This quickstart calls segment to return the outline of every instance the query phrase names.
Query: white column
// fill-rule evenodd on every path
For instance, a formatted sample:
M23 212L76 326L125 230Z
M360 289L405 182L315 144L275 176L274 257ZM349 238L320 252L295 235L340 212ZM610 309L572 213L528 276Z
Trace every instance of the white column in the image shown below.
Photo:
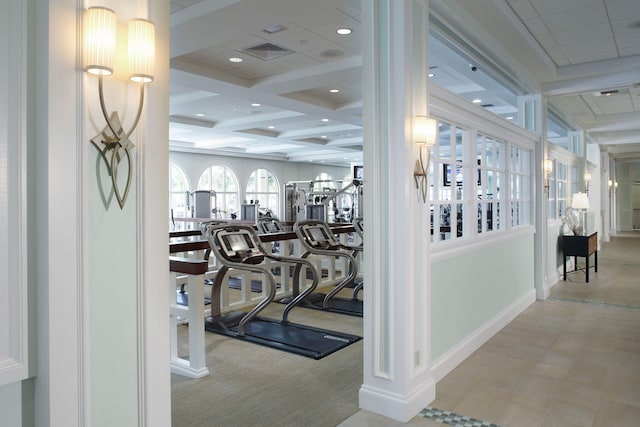
M366 290L364 294L364 382L360 390L360 407L403 422L408 421L435 398L435 384L431 375L430 344L430 321L429 238L428 205L419 200L413 177L417 150L412 141L412 120L414 116L427 114L427 55L428 1L372 0L363 3L364 36L363 41L363 61L364 183L367 193L365 200L364 275Z
M535 275L536 299L545 300L550 294L550 289L554 275L547 271L547 264L548 214L547 204L548 194L544 186L546 179L543 168L544 160L549 158L548 143L546 139L547 127L547 103L540 93L518 97L518 119L521 126L539 135L540 139L535 149L535 170L536 184L534 213L535 217L536 231L534 240L535 268Z

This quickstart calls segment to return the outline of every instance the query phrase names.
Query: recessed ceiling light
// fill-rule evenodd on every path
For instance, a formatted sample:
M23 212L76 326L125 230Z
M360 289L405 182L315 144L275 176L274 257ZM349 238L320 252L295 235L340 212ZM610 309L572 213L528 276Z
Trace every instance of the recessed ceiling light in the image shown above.
M321 137L322 139L326 139L328 137L326 135L322 135Z
M254 107L259 107L262 105L259 103L252 103L251 106Z
M323 122L327 122L330 120L328 118L324 118L320 120Z
M475 99L472 101L474 104L478 104L482 102L482 100L480 99Z
M200 113L197 113L196 116L199 117L204 117L204 114Z
M352 30L348 28L341 28L336 31L336 33L342 35L348 35L352 33Z
M268 129L273 129L276 127L274 126L268 126Z
M512 116L507 116L506 119L508 120L512 120L515 118Z
M330 89L329 92L332 93L338 93L341 91L338 89Z
M233 57L229 58L229 61L235 63L239 63L243 61L243 59L238 57Z
M435 74L433 73L429 73L428 76L429 77L431 78L435 76Z

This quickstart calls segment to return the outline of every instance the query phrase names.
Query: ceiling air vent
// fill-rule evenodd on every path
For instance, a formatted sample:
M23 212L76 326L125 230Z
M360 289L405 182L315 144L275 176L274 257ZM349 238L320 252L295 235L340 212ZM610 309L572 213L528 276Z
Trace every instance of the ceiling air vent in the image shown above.
M267 42L261 44L241 49L239 51L258 58L265 60L271 60L279 58L289 54L294 53L294 51L276 45L272 43Z
M490 107L494 107L495 105L491 103L487 103L489 104L482 104L481 107L489 108Z

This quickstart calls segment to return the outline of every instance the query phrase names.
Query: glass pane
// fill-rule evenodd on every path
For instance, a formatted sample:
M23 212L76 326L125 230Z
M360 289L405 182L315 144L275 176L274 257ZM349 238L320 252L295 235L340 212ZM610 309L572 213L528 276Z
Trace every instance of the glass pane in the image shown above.
M486 197L490 199L495 197L496 196L496 192L494 172L489 170L487 171L486 172L486 180L485 184L486 192Z
M480 160L481 160L480 164L485 163L486 165L486 163L482 161L485 150L484 144L485 138L483 135L478 134L477 136L476 147L476 158Z
M438 138L438 148L439 156L441 159L452 160L451 137L451 126L446 123L442 123L439 125Z
M455 139L456 159L457 161L462 162L464 159L463 135L463 133L464 133L462 129L456 128L456 141Z
M253 193L257 191L256 186L256 171L252 172L248 179L246 188L246 192L249 193ZM248 193L246 197L249 197Z
M502 142L496 141L495 144L495 167L498 168L502 169L504 168L503 159L503 153L505 149L504 146L506 145Z
M451 225L452 221L451 214L451 204L448 204L440 206L440 234L441 240L446 240L451 239Z
M496 162L494 149L495 147L495 141L489 138L487 138L486 145L486 158L487 166L493 168L497 166Z
M186 176L182 170L182 169L177 166L173 164L170 164L170 179L171 177L170 186L170 191L187 191L188 187L187 186L187 181Z
M201 190L210 190L211 188L211 170L209 167L208 169L204 171L199 179L197 188Z
M464 210L463 205L459 204L456 207L456 236L460 238L463 234L464 220L463 222Z

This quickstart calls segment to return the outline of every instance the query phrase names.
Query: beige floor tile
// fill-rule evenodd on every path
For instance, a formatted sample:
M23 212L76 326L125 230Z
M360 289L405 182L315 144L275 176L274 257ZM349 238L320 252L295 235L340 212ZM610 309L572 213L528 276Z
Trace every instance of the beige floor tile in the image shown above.
M606 377L602 390L602 398L611 401L623 403L640 407L640 377L637 372L640 372L640 367L636 367L636 374L635 376L611 374Z
M551 378L533 374L529 374L519 390L521 394L529 395L577 405L590 406L595 407L599 399L600 391L598 388L588 386L571 382L564 379Z
M595 415L596 410L595 406L590 407L566 403L557 401L550 402L550 404L543 424L554 425L549 422L552 420L556 422L562 422L568 425L573 425L587 427L591 426Z
M640 407L617 402L613 402L602 398L597 408L596 415L594 420L593 427L638 427L640 424Z

